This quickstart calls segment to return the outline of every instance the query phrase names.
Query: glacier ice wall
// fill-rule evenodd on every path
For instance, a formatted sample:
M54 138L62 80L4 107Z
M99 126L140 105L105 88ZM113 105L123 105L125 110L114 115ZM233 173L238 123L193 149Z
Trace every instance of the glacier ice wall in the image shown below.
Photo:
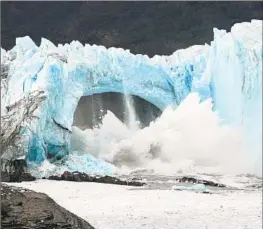
M247 155L247 160L252 160L251 162L257 162L256 166L257 173L261 174L260 169L262 170L262 54L262 21L253 21L250 23L245 23L235 24L231 29L231 34L224 31L214 30L214 40L211 45L211 50L209 56L209 63L203 76L210 81L212 96L216 109L220 116L228 123L243 127L245 135L245 144Z
M152 103L162 110L169 105L176 107L190 92L198 92L203 100L212 96L215 108L224 121L234 125L242 125L246 129L248 142L253 142L253 146L257 146L256 152L261 150L261 146L262 88L262 21L253 20L249 22L240 23L233 26L230 32L214 29L214 40L211 45L195 46L182 50L178 50L170 56L155 56L151 58L145 55L133 55L129 51L118 48L106 48L102 46L91 45L87 44L83 46L80 42L74 41L69 44L55 46L43 37L38 48L29 37L17 38L15 47L9 51L1 50L1 65L8 66L8 77L2 81L2 113L5 113L5 107L28 95L32 91L43 90L47 98L39 108L37 113L39 117L38 122L31 127L31 135L27 143L28 147L27 160L33 165L41 164L46 158L61 158L69 153L69 145L74 112L81 96L107 92L123 92L138 96Z

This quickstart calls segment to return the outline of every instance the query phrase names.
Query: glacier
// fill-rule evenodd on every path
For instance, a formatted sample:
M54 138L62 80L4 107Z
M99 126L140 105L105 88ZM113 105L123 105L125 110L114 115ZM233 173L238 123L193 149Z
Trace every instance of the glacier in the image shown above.
M87 44L83 45L77 41L73 41L69 44L55 46L51 41L42 38L39 48L28 36L16 39L16 44L13 49L7 51L1 48L1 65L8 69L7 77L1 80L1 115L7 114L7 107L36 91L44 91L46 99L39 107L35 113L38 118L32 125L25 141L27 163L32 167L38 167L48 158L54 160L70 157L70 142L74 113L81 97L103 92L118 92L138 96L148 101L163 111L168 106L175 108L192 92L198 93L202 101L211 98L213 102L213 108L225 123L244 128L246 136L246 146L251 152L247 159L261 164L262 113L262 20L253 20L249 22L237 23L229 31L214 29L214 40L210 44L192 46L186 49L175 51L171 56L155 56L150 58L146 55L135 55L126 50L119 48L107 48L100 46Z

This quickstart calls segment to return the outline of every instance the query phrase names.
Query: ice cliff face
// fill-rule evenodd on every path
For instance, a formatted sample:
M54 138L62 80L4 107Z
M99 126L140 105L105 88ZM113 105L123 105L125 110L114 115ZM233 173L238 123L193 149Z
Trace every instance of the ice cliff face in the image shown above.
M248 136L254 141L261 141L261 135L262 96L262 21L253 20L249 23L234 24L230 32L214 29L214 40L210 45L194 46L184 50L179 50L170 56L155 56L151 58L145 55L133 55L127 50L91 45L83 45L76 40L68 44L56 46L49 41L43 38L38 48L29 37L17 38L15 47L7 52L1 48L1 65L8 69L7 79L2 80L2 115L6 112L5 107L12 104L36 90L45 92L46 99L37 110L36 114L40 118L31 128L29 140L26 144L28 148L27 159L29 163L37 165L42 163L47 158L61 158L69 153L69 142L72 129L73 116L80 98L85 95L107 92L118 92L132 94L140 97L163 109L169 105L176 106L191 92L198 92L203 99L213 97L214 107L225 121L237 125L243 125L247 130Z

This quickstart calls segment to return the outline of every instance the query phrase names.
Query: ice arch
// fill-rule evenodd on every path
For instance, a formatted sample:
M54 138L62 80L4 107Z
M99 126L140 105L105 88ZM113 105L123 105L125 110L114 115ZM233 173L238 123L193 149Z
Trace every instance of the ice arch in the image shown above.
M88 45L84 47L78 42L73 42L69 45L55 47L50 41L43 38L40 47L37 47L29 37L17 38L15 47L7 53L2 49L4 63L9 65L9 72L7 80L8 85L6 95L3 100L4 105L12 104L21 98L36 90L41 90L45 92L46 99L38 109L38 113L39 119L31 128L29 139L25 141L25 147L28 147L27 160L36 164L41 163L46 157L51 158L60 158L68 154L69 150L69 142L73 120L74 113L81 97L99 93L112 92L124 93L137 96L151 103L162 110L168 105L178 105L183 98L190 92L191 88L192 72L193 70L188 63L177 67L176 73L178 77L171 74L172 68L158 65L158 57L155 59L151 59L146 56L138 55L134 55L125 50L112 48L108 49L101 47Z
M15 47L7 52L1 48L1 64L9 67L8 78L1 85L3 94L1 109L2 113L6 112L4 107L14 103L34 90L43 90L47 97L38 110L39 119L31 127L31 131L24 143L28 150L27 157L28 161L37 164L41 163L46 157L64 157L68 152L73 116L80 98L97 93L112 92L126 93L140 97L153 104L161 110L169 105L176 106L191 92L198 92L203 99L211 97L220 116L227 122L239 125L243 125L246 130L247 138L258 153L255 157L261 154L262 150L261 143L262 131L260 127L262 122L262 21L252 20L251 24L247 22L236 24L232 27L230 32L214 29L214 40L211 45L193 46L184 50L179 50L170 56L157 56L150 58L144 55L133 55L127 50L112 48L107 49L100 46L83 45L76 41L69 44L56 46L46 39L42 39L41 44L38 48L29 37L18 38Z

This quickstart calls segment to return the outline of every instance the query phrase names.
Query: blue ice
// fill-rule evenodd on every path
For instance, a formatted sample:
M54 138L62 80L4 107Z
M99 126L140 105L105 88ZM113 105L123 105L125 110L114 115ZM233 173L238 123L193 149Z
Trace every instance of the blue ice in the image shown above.
M174 52L171 56L155 56L151 59L146 55L132 55L129 50L124 50L120 48L106 48L102 46L83 44L77 41L73 41L69 44L55 46L52 42L43 38L39 47L28 37L17 38L15 47L9 51L1 50L1 62L9 64L10 68L7 84L7 90L2 101L2 106L6 106L11 104L35 90L44 90L47 98L38 109L39 120L32 127L32 133L28 141L28 150L26 156L28 163L32 166L39 166L47 157L56 158L63 158L69 154L70 137L72 130L73 116L80 98L86 95L91 95L95 93L116 92L127 93L138 96L150 102L162 110L169 105L176 107L191 92L198 92L203 100L212 96L214 108L225 122L235 125L243 125L246 130L248 142L259 142L252 144L261 152L260 144L262 133L261 126L262 118L262 21L254 20L250 22L238 23L233 26L230 32L214 29L214 40L209 44L194 46Z

